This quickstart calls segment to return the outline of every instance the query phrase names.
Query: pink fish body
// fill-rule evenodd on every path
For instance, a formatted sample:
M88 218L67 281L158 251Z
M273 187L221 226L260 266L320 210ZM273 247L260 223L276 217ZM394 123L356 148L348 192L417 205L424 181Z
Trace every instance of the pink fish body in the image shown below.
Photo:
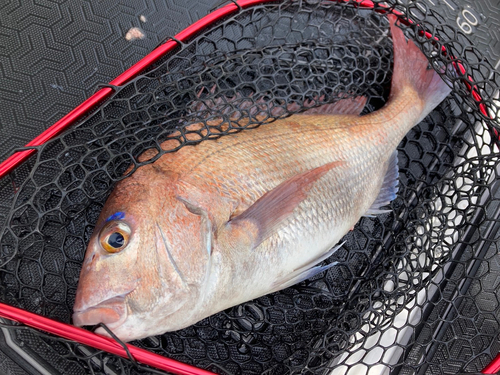
M428 61L411 41L407 43L401 30L394 25L395 17L390 15L394 46L395 64L390 99L384 108L364 116L359 116L364 100L340 101L335 110L341 114L300 114L265 125L257 129L230 135L164 155L152 164L139 168L132 176L119 183L106 202L87 250L77 291L73 320L76 325L93 325L103 321L121 340L128 341L183 328L224 309L294 284L325 269L316 265L333 253L335 245L363 215L382 213L382 207L394 199L397 189L397 169L396 148L406 133L446 97L451 91L435 72L427 69Z

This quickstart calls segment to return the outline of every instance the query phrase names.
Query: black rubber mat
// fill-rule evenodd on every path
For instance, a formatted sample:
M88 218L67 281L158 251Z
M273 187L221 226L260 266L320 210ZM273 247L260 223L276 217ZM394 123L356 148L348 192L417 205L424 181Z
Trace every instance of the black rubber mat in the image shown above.
M216 4L217 0L91 1L76 0L65 2L50 0L29 0L25 1L3 0L0 4L0 160L5 160L15 149L23 146L66 114L92 94L98 85L109 82L154 49L166 37L174 35L207 14ZM144 32L145 38L133 41L126 40L127 31L137 26Z

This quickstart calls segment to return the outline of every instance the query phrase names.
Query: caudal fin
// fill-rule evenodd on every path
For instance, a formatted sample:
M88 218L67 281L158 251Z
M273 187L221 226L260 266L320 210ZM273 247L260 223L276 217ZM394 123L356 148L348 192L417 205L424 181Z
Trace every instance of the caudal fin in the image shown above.
M427 116L444 98L448 96L451 90L438 73L431 69L427 69L429 62L425 56L411 40L407 42L401 29L395 25L397 18L395 15L388 15L393 42L394 54L394 69L391 88L390 99L400 95L407 85L412 86L424 104L421 116L417 123Z

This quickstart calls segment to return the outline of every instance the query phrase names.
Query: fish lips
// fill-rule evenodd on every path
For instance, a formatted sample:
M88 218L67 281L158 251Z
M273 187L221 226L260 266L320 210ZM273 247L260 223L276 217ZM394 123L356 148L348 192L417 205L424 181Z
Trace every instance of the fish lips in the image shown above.
M110 328L117 327L125 321L128 315L127 307L125 301L125 296L117 296L102 302L94 306L80 310L76 310L72 316L74 325L79 326L84 326L95 325L101 323L103 323L110 326Z

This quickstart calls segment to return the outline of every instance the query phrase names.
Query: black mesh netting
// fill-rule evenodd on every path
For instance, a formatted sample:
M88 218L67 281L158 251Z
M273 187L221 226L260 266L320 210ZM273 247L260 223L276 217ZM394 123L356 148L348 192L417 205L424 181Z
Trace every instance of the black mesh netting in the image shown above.
M329 261L341 262L324 274L290 288L224 311L185 329L135 342L139 347L223 374L352 374L369 369L375 373L434 374L480 371L500 350L497 336L500 329L500 264L498 232L500 204L497 123L499 76L458 29L446 25L440 15L414 2L407 6L387 1L421 26L403 27L407 36L416 41L436 69L460 63L465 69L465 74L447 73L454 88L451 96L409 133L399 147L400 189L390 214L364 219L345 237L346 243ZM114 96L77 125L38 149L37 155L0 181L1 274L1 301L69 323L83 255L99 213L112 187L132 164L137 167L179 147L247 128L346 96L368 96L367 113L384 105L391 82L392 46L386 17L370 9L360 9L349 3L292 1L254 6L224 20L187 42L127 85L115 89ZM68 374L103 373L149 373L132 362L4 321L0 327L6 338L32 352L32 358L44 359L57 372ZM432 44L421 32L424 28L440 39ZM152 148L158 151L151 160L139 155ZM487 117L479 110L480 102L489 112Z

